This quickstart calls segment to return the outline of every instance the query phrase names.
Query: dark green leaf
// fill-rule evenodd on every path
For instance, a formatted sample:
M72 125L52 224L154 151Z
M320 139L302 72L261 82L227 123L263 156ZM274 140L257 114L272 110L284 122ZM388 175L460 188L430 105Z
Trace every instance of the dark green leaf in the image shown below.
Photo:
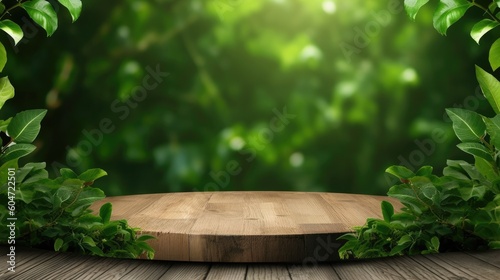
M68 168L63 168L59 170L61 171L60 172L61 176L67 179L75 179L79 176L77 174L70 169Z
M101 206L99 214L102 219L103 224L104 223L108 223L110 220L112 212L112 204L108 202L109 203L106 203Z
M463 151L472 155L475 156L482 158L488 161L493 161L493 158L488 149L483 145L479 143L469 142L467 143L461 143L456 146Z
M32 19L39 25L46 30L48 36L51 36L56 30L58 26L58 20L57 15L52 6L48 1L42 0L34 0L32 1L28 1L21 4L21 5L27 12Z
M41 126L40 124L43 118L46 114L48 110L40 110L29 110L18 113L11 121L8 127L8 131L9 135L13 138L16 143L29 143L33 142L36 138L40 130Z
M2 43L0 43L0 72L3 71L4 68L6 64L7 60L7 55L6 50ZM1 105L0 107L1 109Z
M381 207L383 215L383 217L386 222L390 222L392 219L393 214L394 216L394 209L393 205L390 202L384 201L381 202Z
M37 148L33 145L29 144L17 144L7 148L0 158L0 163L3 164L9 161L18 159L29 154L35 150Z
M453 123L453 128L458 138L463 142L480 142L480 140L483 136L486 130L486 126L482 120L482 116L472 111L456 108L451 109L446 109L446 111Z
M55 241L54 245L54 249L55 251L59 251L63 245L64 243L64 242L61 238L57 238Z
M431 166L423 166L416 172L416 176L428 176L432 175L433 167Z

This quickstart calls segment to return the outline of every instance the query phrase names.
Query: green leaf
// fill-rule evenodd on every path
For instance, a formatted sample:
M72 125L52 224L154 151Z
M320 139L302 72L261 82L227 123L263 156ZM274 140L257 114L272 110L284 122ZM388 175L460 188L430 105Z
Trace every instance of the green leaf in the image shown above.
M4 77L0 78L0 108L2 108L6 101L14 97L15 92L14 89L9 80L8 77ZM0 57L2 56L2 50L3 46L0 42ZM0 64L2 63L1 58L0 59ZM1 68L3 69L3 66L0 65Z
M494 163L492 162L479 157L475 157L475 166L476 168L483 176L487 178L487 180L492 181L496 180L498 177L498 175L495 170Z
M416 172L416 176L428 176L432 175L433 167L431 166L423 166Z
M453 108L451 109L446 109L446 111L453 123L453 128L457 137L463 142L480 142L480 140L484 134L486 127L482 119L481 115L471 111L457 108Z
M148 235L142 235L138 237L137 240L139 242L148 241L146 240L157 239L154 236Z
M68 168L61 168L60 171L61 176L67 179L77 179L78 176L77 175L75 172Z
M482 185L471 185L469 186L465 186L458 189L460 193L463 200L467 201L472 198L481 199L482 199L486 191L486 187Z
M500 67L500 38L499 38L493 43L489 51L489 62L494 72L496 70Z
M479 143L469 142L465 143L461 143L456 146L463 151L472 155L475 156L482 158L488 161L493 161L493 158L488 149L483 145Z
M9 124L12 118L10 118L6 120L0 120L0 131L5 132L7 131L8 124Z
M398 242L398 245L402 245L410 243L413 241L411 237L412 236L407 235L403 235L405 236L402 236Z
M54 249L55 251L59 251L61 248L63 246L64 242L61 238L57 238L54 244Z
M56 30L58 26L58 20L57 15L52 6L48 1L42 0L34 0L32 1L28 1L21 4L21 7L25 9L29 15L33 20L35 22L39 25L46 30L48 36L51 36Z
M2 43L0 43L0 72L3 71L4 68L7 62L7 55L6 50ZM1 109L1 105L0 107Z
M383 215L383 217L386 222L390 222L392 219L393 214L394 216L394 208L392 204L390 202L386 201L382 201L381 203L381 207Z
M73 23L74 22L79 18L82 8L82 4L81 0L58 0L63 6L67 8L71 15L72 19Z
M404 3L405 9L409 16L413 19L415 19L416 16L421 7L425 5L425 4L429 2L429 0L405 0Z
M489 118L483 117L483 122L485 123L486 127L486 131L487 133L490 137L490 143L494 146L498 148L500 148L500 115L497 115L493 118Z
M439 238L435 236L431 238L431 243L434 248L434 249L439 250L440 242Z
M0 158L0 161L2 164L12 160L18 159L29 154L35 150L37 148L33 145L29 144L17 144L7 148Z
M500 25L500 23L497 22L489 19L483 19L475 24L472 29L470 35L478 44L483 35L484 35L491 30Z
M460 19L472 5L469 1L465 0L440 0L440 1L434 15L433 21L434 27L438 32L444 35L449 27Z
M72 217L73 216L77 216L85 210L93 203L96 201L103 199L105 197L104 193L101 189L95 188L84 188L77 199L74 204L67 208L67 211L71 212Z
M96 245L94 241L91 237L87 236L85 236L82 241L83 244L86 244L92 247L96 247Z
M10 20L7 19L5 20L0 21L0 29L7 33L10 37L11 36L14 41L15 46L22 39L24 35L22 30L20 26Z
M403 166L392 166L388 168L384 171L395 176L399 178L400 179L408 179L415 176L415 175L412 171L407 168Z
M415 196L415 192L407 185L397 185L390 188L387 194L392 197L396 198L401 201L401 203L410 209L418 215L420 215L423 211L427 209L427 206L419 199Z
M99 178L100 178L107 175L107 174L104 170L96 168L94 169L90 169L84 172L78 176L78 180L79 179L85 182L92 182Z
M40 130L41 126L40 124L43 118L46 114L48 110L35 109L37 110L29 110L18 113L11 121L8 127L8 134L13 138L16 143L29 143L33 142L36 138Z
M493 76L478 66L476 64L476 76L479 83L482 91L484 95L492 107L496 114L500 114L500 82Z
M108 202L108 203L103 204L100 209L99 215L102 219L103 224L104 223L108 223L110 220L112 212L112 204Z

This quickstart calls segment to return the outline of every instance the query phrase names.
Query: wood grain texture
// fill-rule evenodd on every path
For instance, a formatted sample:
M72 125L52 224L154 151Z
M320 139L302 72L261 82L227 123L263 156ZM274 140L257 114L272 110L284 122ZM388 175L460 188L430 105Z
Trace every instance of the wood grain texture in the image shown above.
M142 228L142 233L154 235L157 239L150 241L151 246L156 250L155 259L160 260L212 262L301 262L308 258L317 261L329 261L338 259L337 249L342 245L341 241L336 241L337 237L346 232L350 232L353 226L363 225L368 217L381 217L380 202L385 199L394 203L396 209L402 208L400 203L390 197L348 194L291 192L212 192L198 193L183 193L153 194L111 197L95 203L92 208L97 211L102 204L110 201L113 205L113 219L128 219L130 226Z
M315 264L259 264L203 263L116 259L85 256L71 253L60 253L36 249L18 248L16 253L17 257L16 273L8 272L5 266L0 273L0 279L13 280L17 279L24 280L53 280L118 279L141 279L156 280L160 279L179 280L189 279L210 280L265 280L286 279L296 280L323 279L327 280L368 279L372 280L399 279L429 280L450 279L477 279L499 279L500 267L489 263L500 258L500 250L492 250L484 252L448 253L419 256L382 258L378 259ZM4 254L0 259L3 263L7 258ZM5 246L0 246L2 253L6 250Z

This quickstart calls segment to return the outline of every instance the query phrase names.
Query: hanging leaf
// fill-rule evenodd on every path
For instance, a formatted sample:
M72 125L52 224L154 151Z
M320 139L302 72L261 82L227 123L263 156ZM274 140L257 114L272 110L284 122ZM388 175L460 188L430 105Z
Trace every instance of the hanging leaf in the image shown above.
M67 8L71 15L72 19L73 23L74 22L79 18L82 8L82 4L81 0L58 0L63 6Z
M2 108L6 101L14 97L15 93L14 87L11 84L7 76L2 78L0 78L0 109ZM0 47L0 57L1 55L1 49L4 46Z
M433 23L436 30L441 34L446 35L446 32L449 27L460 19L472 5L469 1L465 0L441 0L434 14Z
M492 107L496 114L500 114L500 82L493 76L478 66L476 66L476 76L482 91L484 95Z
M18 113L11 121L8 126L7 130L9 135L13 138L16 143L32 143L37 136L40 130L41 126L40 124L47 111L45 110L35 109L37 110L29 110Z
M58 26L58 20L57 15L52 6L48 1L42 0L34 0L32 1L28 1L21 4L21 5L27 12L32 19L39 25L46 30L47 36L51 36L56 30Z
M416 16L421 7L425 5L425 4L429 2L429 0L405 0L404 3L405 9L410 17L414 20Z
M489 62L493 70L494 71L500 67L500 38L493 43L489 51Z
M18 42L23 38L24 34L20 26L10 20L4 20L0 21L0 29L7 33L10 37L11 36L14 41L15 46Z
M479 44L480 39L488 32L496 27L500 25L500 23L497 22L489 19L483 19L475 24L472 29L470 35L475 41Z
M0 72L3 71L4 68L7 62L7 55L6 50L2 43L0 43Z
M482 119L482 116L472 111L456 108L446 109L446 111L453 123L453 128L457 137L463 142L480 142L481 138L484 134L486 127Z

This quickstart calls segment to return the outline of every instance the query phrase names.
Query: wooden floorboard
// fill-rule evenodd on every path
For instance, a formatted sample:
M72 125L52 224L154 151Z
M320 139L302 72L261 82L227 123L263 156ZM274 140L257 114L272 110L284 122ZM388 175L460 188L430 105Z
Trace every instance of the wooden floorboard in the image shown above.
M322 280L404 279L433 279L494 280L500 279L500 250L492 250L484 252L451 253L374 259L314 264L245 264L223 263L198 263L118 259L93 257L69 253L59 253L34 249L21 249L16 253L17 259L16 273L8 272L5 265L0 273L0 279L17 280L62 279L66 280L99 279L122 279L131 280L135 279L202 280L301 280L317 279ZM2 253L2 264L7 257Z

